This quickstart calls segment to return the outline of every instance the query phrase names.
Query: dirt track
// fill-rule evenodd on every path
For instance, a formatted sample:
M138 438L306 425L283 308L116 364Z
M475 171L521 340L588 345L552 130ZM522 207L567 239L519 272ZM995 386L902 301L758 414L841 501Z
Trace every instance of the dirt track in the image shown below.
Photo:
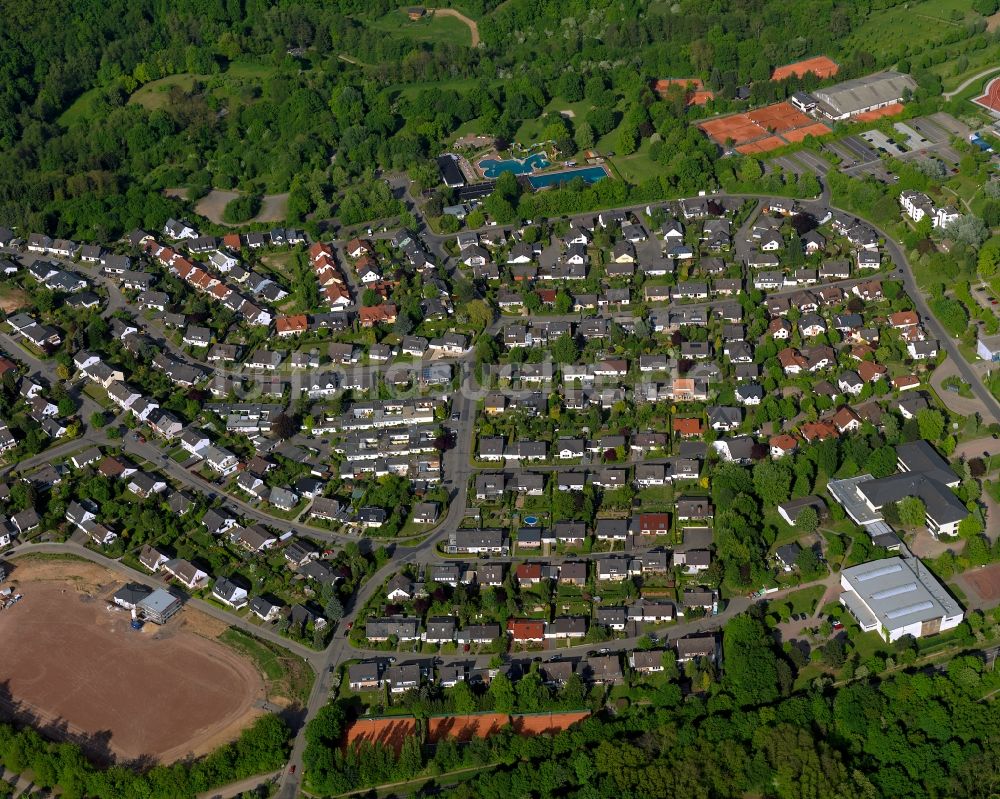
M479 46L480 42L480 37L477 22L458 11L451 8L428 8L427 11L444 16L449 16L457 18L469 27L471 36L471 47L475 48Z
M0 638L18 644L6 647L0 665L3 711L18 710L43 730L84 743L96 757L128 762L144 755L164 763L204 753L235 737L259 713L254 704L263 697L263 683L254 666L226 647L187 629L185 610L162 628L148 623L141 632L130 629L130 615L122 609L110 610L105 598L122 584L110 573L93 565L59 561L20 561L11 579L25 598L0 614Z

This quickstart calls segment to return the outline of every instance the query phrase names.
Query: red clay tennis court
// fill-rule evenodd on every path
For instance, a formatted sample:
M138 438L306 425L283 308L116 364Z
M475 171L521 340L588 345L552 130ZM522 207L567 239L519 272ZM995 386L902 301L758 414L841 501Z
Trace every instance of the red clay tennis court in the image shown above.
M752 111L747 114L748 118L761 127L773 132L779 133L809 125L813 122L809 117L796 109L787 102L782 102Z
M415 734L416 730L416 720L411 717L399 717L397 718L373 718L359 719L352 723L346 732L345 741L345 746L365 741L372 743L377 743L391 747L398 752L407 738Z
M902 113L904 109L904 105L900 103L893 103L893 104L877 109L859 114L853 117L850 121L857 122L868 122L877 120L882 118L894 116Z
M1000 78L993 78L987 85L983 95L971 101L995 114L1000 114Z
M797 110L786 101L749 112L705 121L699 124L699 128L718 144L724 148L731 139L737 152L748 154L767 152L802 140L807 135L820 136L829 132L829 128Z
M687 105L703 105L714 98L714 93L710 90L705 88L703 81L699 78L694 77L690 78L659 79L653 82L653 88L661 97L665 97L672 87L679 86L687 92Z
M768 137L735 147L736 151L742 154L753 154L771 151L779 148L785 146L786 142L781 138L774 136L768 136Z
M830 129L825 125L821 123L814 123L804 127L793 130L783 132L782 137L790 143L795 143L801 141L809 136L819 137L830 133Z
M731 139L737 145L758 139L767 134L745 114L737 114L707 121L700 124L700 128L719 144L725 146L726 142Z
M819 56L793 63L776 68L772 74L771 80L780 81L792 76L801 77L810 72L822 79L831 77L837 74L839 68L837 64L826 56Z
M431 717L427 723L427 739L431 744L448 738L464 742L477 738L485 738L496 733L509 724L517 734L524 735L552 734L566 729L589 716L591 711L565 712L510 715L498 713L487 713L452 716ZM346 732L344 747L363 741L381 744L400 751L405 740L417 733L417 726L414 717L361 718L352 723Z
M982 601L991 602L1000 599L1000 563L964 573L961 579L970 586Z

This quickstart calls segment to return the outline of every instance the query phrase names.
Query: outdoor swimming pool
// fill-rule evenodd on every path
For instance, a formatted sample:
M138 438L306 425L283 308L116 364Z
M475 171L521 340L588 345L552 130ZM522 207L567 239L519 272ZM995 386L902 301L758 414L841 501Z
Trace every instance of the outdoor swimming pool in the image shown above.
M538 517L534 516L526 516L523 520L525 525L531 527L538 525Z
M608 176L607 172L603 166L590 166L533 176L529 176L527 179L532 188L536 190L571 181L576 178L582 178L587 184L592 184Z
M516 175L527 175L534 171L546 168L550 165L544 153L536 153L522 160L512 159L503 160L485 159L479 162L479 166L482 170L485 178L492 179L507 171Z

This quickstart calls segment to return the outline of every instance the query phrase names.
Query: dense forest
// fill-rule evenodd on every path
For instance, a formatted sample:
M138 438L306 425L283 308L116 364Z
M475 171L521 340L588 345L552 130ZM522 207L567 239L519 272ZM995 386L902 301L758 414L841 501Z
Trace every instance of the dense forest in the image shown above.
M423 41L389 33L371 23L382 15L400 12L396 5L341 0L331 3L278 0L108 0L11 0L4 4L6 34L0 42L0 223L88 240L108 240L135 226L157 227L182 206L161 194L164 188L185 187L190 201L215 188L238 188L251 194L290 191L288 220L296 224L336 217L348 223L390 215L399 210L373 169L409 170L420 188L438 183L432 160L450 134L466 122L500 137L512 137L522 121L538 119L553 97L572 102L586 98L594 108L570 130L556 113L550 122L570 145L584 146L621 125L623 149L649 138L658 172L638 194L633 188L604 189L633 199L688 192L717 182L714 147L692 127L681 96L661 101L649 90L649 80L662 75L700 75L716 89L723 109L737 87L752 83L759 100L785 96L800 85L795 79L777 84L766 81L772 66L824 50L839 56L844 77L880 66L869 53L839 53L837 44L867 13L866 4L826 0L723 2L558 3L511 0L493 11L493 3L465 5L479 20L484 45L474 50L449 41ZM549 199L520 213L600 205L607 200L581 188L569 200ZM156 82L175 77L169 88Z
M893 654L864 665L865 674L884 671L881 681L855 671L856 681L834 685L822 678L804 692L791 692L793 665L774 649L770 634L758 615L744 615L729 622L723 638L724 664L722 676L708 691L683 697L676 684L629 699L621 698L568 731L553 736L521 737L508 732L463 746L447 743L422 748L416 737L409 738L399 753L375 743L344 752L337 746L347 721L342 707L327 707L308 728L305 758L310 791L324 795L426 775L431 781L413 796L435 795L459 799L505 799L526 796L538 797L658 799L763 796L784 799L899 799L905 797L991 797L1000 787L1000 711L994 701L982 701L994 693L1000 680L978 655L958 656L934 668L904 673L896 670L893 659L905 661L912 640L899 641ZM522 697L533 694L500 679L500 690L490 686L485 703L517 709ZM461 769L473 771L472 778L455 787L456 777L433 777ZM604 689L594 688L590 698L599 708ZM967 629L958 632L971 644L977 639Z

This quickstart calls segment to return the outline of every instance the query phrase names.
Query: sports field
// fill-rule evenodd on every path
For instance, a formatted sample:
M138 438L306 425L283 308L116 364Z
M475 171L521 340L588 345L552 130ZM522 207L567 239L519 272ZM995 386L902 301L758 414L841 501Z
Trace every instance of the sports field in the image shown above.
M0 662L0 682L5 688L0 702L2 715L26 720L53 737L74 740L99 759L127 762L142 758L168 763L193 755L201 755L236 737L260 711L254 707L264 696L262 680L254 666L224 646L189 630L184 611L162 627L149 623L140 631L131 630L129 613L120 608L110 609L106 597L125 582L89 564L45 563L40 570L28 562L18 564L11 578L24 599L0 613L0 637L9 643Z
M830 132L828 127L794 108L789 102L782 102L744 113L708 120L700 124L699 128L724 149L731 140L736 151L745 154L767 152L804 139L806 135L820 136Z
M900 103L894 103L888 106L859 114L852 118L851 121L858 122L870 122L875 120L900 114L904 109L904 105Z
M839 69L838 65L826 56L818 56L776 68L772 74L771 80L779 81L792 76L801 77L808 73L812 73L822 79L836 75Z
M995 115L1000 115L1000 78L993 78L986 86L982 95L973 99L972 102L980 106Z

